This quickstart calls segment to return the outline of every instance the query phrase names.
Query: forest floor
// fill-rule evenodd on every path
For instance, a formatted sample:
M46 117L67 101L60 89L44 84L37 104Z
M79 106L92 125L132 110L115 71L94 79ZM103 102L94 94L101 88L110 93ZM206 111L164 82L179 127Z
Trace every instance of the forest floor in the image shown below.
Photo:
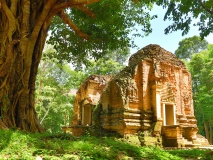
M27 133L15 130L0 130L0 159L10 159L33 160L37 159L50 160L71 160L69 159L78 160L132 160L198 160L196 159L205 160L213 160L213 151L211 150L187 149L183 150L164 150L157 147L140 147L121 140L123 139L108 137L96 137L89 135L83 136L79 138L74 137L69 134L65 134L51 135L47 133Z

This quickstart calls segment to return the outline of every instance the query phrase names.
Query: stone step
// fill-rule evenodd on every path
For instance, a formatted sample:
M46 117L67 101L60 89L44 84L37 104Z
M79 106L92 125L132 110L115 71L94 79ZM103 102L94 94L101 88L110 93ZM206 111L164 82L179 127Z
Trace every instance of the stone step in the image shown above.
M124 118L127 119L141 119L141 114L133 113L124 113Z
M141 127L140 123L134 123L128 122L124 124L127 126L125 127L131 127L129 126L134 127L139 127L140 128Z
M185 144L185 147L193 148L197 148L201 146L201 144Z
M130 122L141 123L141 120L139 119L140 120L136 119L124 119L125 122Z
M186 139L184 139L185 146L186 145L192 145L193 143L193 142Z
M193 143L193 141L191 141L183 137L184 141L185 147L194 148L198 148L198 147L202 145L199 143Z
M141 110L137 109L127 108L129 109L125 109L125 112L130 113L134 113L141 114Z

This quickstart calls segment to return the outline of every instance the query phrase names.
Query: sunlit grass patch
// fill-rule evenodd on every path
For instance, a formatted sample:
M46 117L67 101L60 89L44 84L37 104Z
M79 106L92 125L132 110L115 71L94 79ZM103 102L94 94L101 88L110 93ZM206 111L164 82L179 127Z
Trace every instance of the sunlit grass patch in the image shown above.
M201 157L202 158L208 158L208 152L203 150L178 150L166 151L154 146L146 147L137 146L133 144L128 143L118 138L108 137L95 137L90 135L79 137L73 137L72 135L66 134L51 135L47 133L27 133L16 130L0 130L0 159L19 159L34 160L38 156L42 156L44 160L61 159L65 160L72 159L86 159L101 160L116 159L120 160L124 159L143 160L183 160L187 158Z

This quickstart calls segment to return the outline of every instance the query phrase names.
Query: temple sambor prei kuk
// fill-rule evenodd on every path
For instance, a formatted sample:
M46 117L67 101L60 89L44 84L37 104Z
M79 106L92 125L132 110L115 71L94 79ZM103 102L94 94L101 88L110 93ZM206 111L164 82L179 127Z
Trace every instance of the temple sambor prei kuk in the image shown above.
M142 145L157 145L165 147L197 147L208 146L209 144L205 138L198 134L197 122L194 113L194 109L192 95L191 76L184 63L173 54L160 47L161 46L151 44L138 51L130 57L128 66L114 76L103 76L93 75L87 78L81 85L76 95L74 106L74 113L69 127L73 135L79 136L85 133L85 130L91 127L99 128L108 132L117 132L120 136L133 135L137 135Z

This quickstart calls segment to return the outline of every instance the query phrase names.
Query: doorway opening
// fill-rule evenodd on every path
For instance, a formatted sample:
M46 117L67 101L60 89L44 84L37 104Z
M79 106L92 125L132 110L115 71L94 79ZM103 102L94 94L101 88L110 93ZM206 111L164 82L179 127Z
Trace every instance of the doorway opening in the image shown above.
M171 104L163 104L163 116L164 126L172 125L176 125L176 120L175 109L175 105Z
M86 106L82 107L82 125L86 126L90 126L92 123L92 106L90 105L84 105Z

